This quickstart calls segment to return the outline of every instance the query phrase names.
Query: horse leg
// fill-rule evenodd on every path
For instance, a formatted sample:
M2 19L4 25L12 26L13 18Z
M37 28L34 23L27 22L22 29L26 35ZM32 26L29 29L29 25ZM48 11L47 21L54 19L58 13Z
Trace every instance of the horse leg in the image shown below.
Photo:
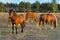
M21 25L21 31L23 34L23 29L25 25L24 23L19 24Z
M32 21L33 25L36 21L36 19L35 18L31 18L33 19Z
M39 26L41 24L41 20L39 20Z
M25 27L25 22L23 20L23 27Z
M51 20L51 25L53 25L53 22ZM53 29L53 27L50 28Z
M23 26L21 24L21 31L23 34Z
M56 28L56 22L54 20L54 28Z
M43 21L43 26L45 29L46 31L47 29L47 27L45 25L45 21Z
M15 28L16 30L16 34L18 34L17 27L17 23Z
M12 24L12 35L14 32L14 24Z
M52 20L51 22L51 26L53 24Z
M40 26L42 21L40 19L39 22L39 26ZM41 31L41 26L40 29Z

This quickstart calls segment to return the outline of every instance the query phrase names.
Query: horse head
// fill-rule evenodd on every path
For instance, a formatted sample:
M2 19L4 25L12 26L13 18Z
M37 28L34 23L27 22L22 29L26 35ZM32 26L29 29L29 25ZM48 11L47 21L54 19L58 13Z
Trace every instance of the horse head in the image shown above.
M13 15L15 14L12 8L10 11L9 9L9 17L15 16Z

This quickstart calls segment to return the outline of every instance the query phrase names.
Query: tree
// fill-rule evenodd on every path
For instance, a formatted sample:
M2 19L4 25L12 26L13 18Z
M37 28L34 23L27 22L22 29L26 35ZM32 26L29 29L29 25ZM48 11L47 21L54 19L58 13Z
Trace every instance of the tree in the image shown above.
M52 10L53 12L57 12L58 11L57 6L56 0L53 0L52 5Z
M40 11L42 12L46 12L50 11L51 13L52 8L51 3L43 3L41 4L40 5Z
M5 4L6 8L6 11L12 8L13 9L16 11L18 11L18 4L11 3L7 3Z
M26 10L27 12L31 11L31 3L27 2L26 5Z
M58 10L60 13L60 4L56 4L58 5Z
M25 11L26 8L25 7L26 3L24 2L20 2L19 4L19 8L20 12L25 12L26 10Z
M36 12L39 12L40 10L40 4L37 0L36 2L32 4L32 10Z
M1 1L0 3L0 12L4 11L5 10L5 6Z

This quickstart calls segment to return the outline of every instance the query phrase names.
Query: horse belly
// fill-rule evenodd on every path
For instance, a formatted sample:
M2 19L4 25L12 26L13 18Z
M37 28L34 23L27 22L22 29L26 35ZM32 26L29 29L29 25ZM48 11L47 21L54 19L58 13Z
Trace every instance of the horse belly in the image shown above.
M48 23L50 23L54 20L50 17L47 18Z

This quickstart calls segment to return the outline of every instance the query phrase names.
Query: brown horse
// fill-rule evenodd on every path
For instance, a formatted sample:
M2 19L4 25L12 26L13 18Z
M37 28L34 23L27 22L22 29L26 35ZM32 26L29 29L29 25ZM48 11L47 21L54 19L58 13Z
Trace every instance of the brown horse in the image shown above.
M12 25L12 33L14 33L14 23L16 25L15 30L16 28L16 35L18 33L17 28L18 24L20 24L21 28L21 32L23 32L23 28L25 27L25 20L26 22L24 15L23 14L19 15L16 14L16 12L15 14L13 10L9 10L9 21L11 21Z
M30 18L36 22L38 22L38 19L33 12L27 12L26 15L26 19Z
M39 18L39 25L40 25L42 21L44 27L46 28L44 29L47 29L45 25L45 23L47 23L54 24L54 28L58 27L57 26L57 19L55 15L51 14L41 14Z

